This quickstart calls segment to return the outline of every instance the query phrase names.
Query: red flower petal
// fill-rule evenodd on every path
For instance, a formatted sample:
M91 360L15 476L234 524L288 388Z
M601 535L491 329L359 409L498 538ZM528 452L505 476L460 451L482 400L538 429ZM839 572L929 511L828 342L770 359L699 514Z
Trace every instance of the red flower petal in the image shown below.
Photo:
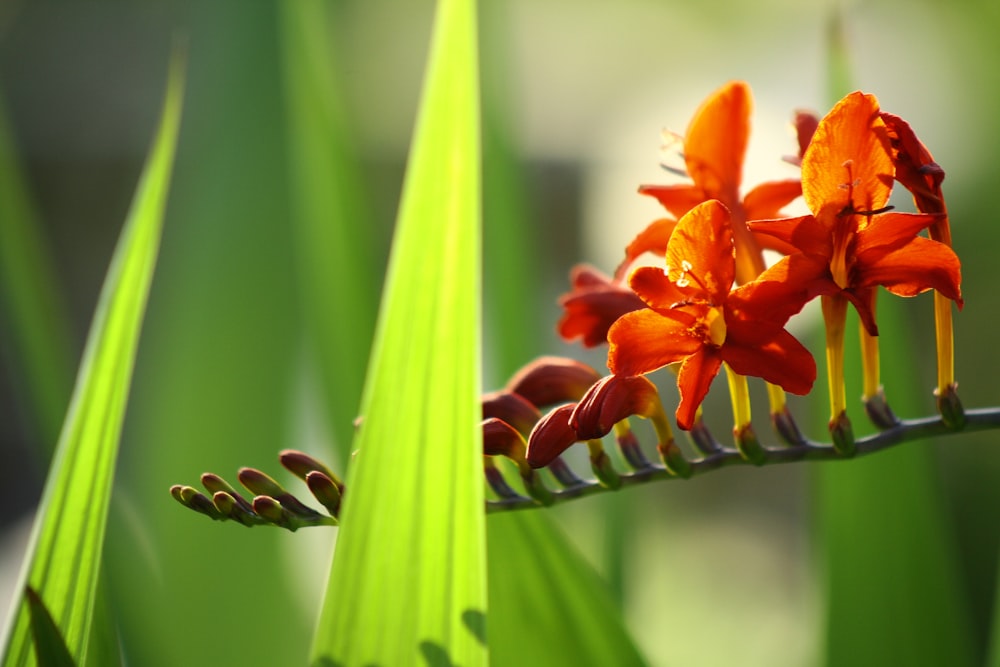
M893 212L872 216L868 224L860 229L856 234L855 253L859 255L869 250L881 248L885 251L900 247L910 242L921 231L940 219L939 215L903 213Z
M803 158L802 169L803 196L810 210L825 224L832 226L836 216L846 209L861 211L881 209L888 200L893 180L894 169L889 151L887 130L879 115L878 102L874 96L856 92L842 99L820 123Z
M668 278L663 269L650 266L643 266L634 270L629 278L629 287L643 302L651 308L661 311L669 311L676 304L685 300L690 295Z
M929 289L936 289L948 298L962 304L960 285L960 261L952 249L942 243L921 237L915 237L906 245L888 252L881 252L878 248L858 255L856 265L859 285L882 285L895 294L902 296L913 296Z
M738 193L742 176L742 167L749 135L749 121L752 109L752 101L749 86L743 82L730 82L713 93L699 108L689 125L684 138L684 154L687 171L696 184L710 197L721 199L730 206L735 206L739 200Z
M692 297L701 298L717 305L723 304L734 282L735 264L734 246L729 212L723 204L716 200L709 200L693 209L679 220L667 249L666 257L667 275L682 292Z
M726 343L721 350L722 357L737 374L759 377L792 393L803 395L808 394L816 378L816 363L810 352L792 335L781 327L770 327L759 322L747 320L729 324Z
M629 266L644 253L648 252L664 257L668 242L678 221L668 218L662 218L656 220L639 233L627 247L624 259L615 271L615 280L623 280Z
M609 332L608 366L612 373L618 375L641 375L678 361L700 349L703 344L701 338L692 336L685 324L664 316L656 311L646 309L627 314L614 324Z
M687 357L681 365L678 374L678 386L680 394L680 402L676 411L675 416L679 428L689 431L693 424L697 409L701 404L707 394L711 384L718 372L722 362L722 358L718 348L707 346L700 346L696 352Z
M875 317L875 307L876 291L874 287L856 287L851 289L842 291L841 294L845 297L853 304L858 315L861 323L865 328L868 334L872 336L878 336L878 330Z
M893 159L896 166L895 178L912 193L919 210L928 213L945 211L944 203L941 193L941 184L945 175L944 171L934 160L930 152L916 136L909 124L901 118L886 112L881 112L880 116L887 127L891 143Z
M793 315L799 312L806 303L821 294L840 291L829 277L828 265L824 257L797 253L783 258L754 281L738 288L731 294L727 303L727 310L739 318L770 322L782 325Z
M640 194L651 196L657 199L668 212L678 218L684 215L692 208L706 200L706 193L697 185L684 184L669 186L646 185L640 186L638 190Z
M770 220L756 220L748 223L748 227L760 238L771 236L789 245L802 252L827 256L832 255L832 242L830 231L818 222L814 216L808 215L799 217Z
M774 218L779 217L781 209L802 195L802 186L800 178L762 183L748 192L743 199L743 204L747 220Z

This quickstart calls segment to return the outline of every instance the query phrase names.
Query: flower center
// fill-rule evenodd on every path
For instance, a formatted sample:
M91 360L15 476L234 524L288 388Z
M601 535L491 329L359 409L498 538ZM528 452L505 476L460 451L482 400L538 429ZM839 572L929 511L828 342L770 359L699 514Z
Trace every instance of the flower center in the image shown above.
M841 289L845 289L849 287L848 276L847 254L849 244L846 235L839 235L842 237L835 240L834 250L830 265L831 274L834 281Z
M705 314L704 323L707 327L708 332L708 336L712 344L718 347L722 346L726 339L727 330L726 326L724 313L722 307L710 307Z

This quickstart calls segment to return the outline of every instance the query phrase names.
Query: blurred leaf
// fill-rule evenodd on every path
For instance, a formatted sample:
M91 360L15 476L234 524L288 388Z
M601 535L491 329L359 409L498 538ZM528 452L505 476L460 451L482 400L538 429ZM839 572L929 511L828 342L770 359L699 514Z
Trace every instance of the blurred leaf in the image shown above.
M618 666L646 664L624 627L621 613L605 583L540 511L492 514L488 519L490 626L490 659L495 667L519 665L614 665Z
M157 279L153 286L124 434L108 551L115 608L128 611L118 617L128 664L155 667L183 665L305 665L322 582L326 574L330 531L289 532L218 524L183 509L168 494L170 484L196 482L199 472L213 471L232 481L241 464L274 471L280 448L298 445L299 404L311 397L295 382L302 355L287 192L284 111L278 37L278 4L226 0L189 6L190 61L184 121Z
M72 345L66 307L56 285L55 272L20 171L4 113L0 108L0 316L4 353L9 356L16 375L13 379L23 390L25 410L32 416L33 439L37 442L40 459L46 461L54 449L69 397L73 373Z
M480 165L477 36L474 1L442 0L438 6L422 101L410 155L391 259L362 406L363 422L354 446L360 451L350 467L340 533L313 652L313 664L415 664L420 656L431 664L484 665L487 661L484 630L486 608L485 521L481 464L479 299L480 279Z
M44 601L76 662L83 662L86 653L118 445L143 314L157 255L180 118L182 95L181 59L174 58L161 123L101 293L72 400L45 489L27 561L26 581ZM30 664L32 657L27 606L22 603L13 617L14 626L5 649L4 665Z
M279 4L289 132L292 208L303 311L310 335L310 350L318 359L317 367L326 395L323 405L330 407L330 426L338 444L339 465L344 467L362 388L369 343L373 332L378 291L381 278L380 265L374 261L372 216L366 203L361 175L341 91L330 35L329 3L318 0L304 0Z
M494 384L502 385L510 375L536 355L543 340L541 326L554 326L545 319L556 312L548 303L543 310L536 297L542 278L540 251L542 235L527 203L525 165L519 161L512 137L515 133L511 110L514 106L508 72L512 57L507 38L513 33L511 15L513 7L507 3L483 3L481 25L483 124L483 246L485 344L488 368L495 365L498 377Z

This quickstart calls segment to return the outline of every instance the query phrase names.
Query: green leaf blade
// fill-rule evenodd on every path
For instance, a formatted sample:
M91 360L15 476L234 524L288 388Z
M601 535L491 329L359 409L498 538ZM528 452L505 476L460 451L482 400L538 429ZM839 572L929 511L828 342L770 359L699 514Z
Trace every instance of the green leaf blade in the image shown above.
M44 602L76 663L83 664L85 660L118 445L142 319L155 265L180 119L183 86L179 60L174 60L159 129L101 293L74 392L41 503L23 576ZM35 661L29 634L29 608L23 600L13 616L3 661L4 666L31 664Z
M362 405L363 423L355 442L358 451L350 469L338 545L313 650L313 664L411 664L422 658L465 665L486 664L483 624L486 607L485 522L481 465L480 392L480 147L475 5L468 0L444 0L439 4L422 103L409 162L386 285Z

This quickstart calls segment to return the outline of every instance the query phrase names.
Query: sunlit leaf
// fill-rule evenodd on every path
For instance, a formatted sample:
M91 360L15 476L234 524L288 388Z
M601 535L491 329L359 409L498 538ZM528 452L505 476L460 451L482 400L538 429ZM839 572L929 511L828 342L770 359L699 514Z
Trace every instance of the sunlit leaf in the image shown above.
M39 510L24 577L52 616L74 661L81 664L85 661L118 444L145 304L156 260L179 124L182 96L181 59L174 59L161 124L134 199L100 297L71 402ZM34 659L30 637L28 605L22 602L13 618L13 625L5 647L4 666L30 664Z
M313 663L336 664L486 664L484 627L486 607L484 501L481 469L479 291L480 148L475 6L470 0L443 0L439 3L423 96L410 155L388 275L362 403L363 421L355 444L358 451L349 470L340 534L313 651Z

